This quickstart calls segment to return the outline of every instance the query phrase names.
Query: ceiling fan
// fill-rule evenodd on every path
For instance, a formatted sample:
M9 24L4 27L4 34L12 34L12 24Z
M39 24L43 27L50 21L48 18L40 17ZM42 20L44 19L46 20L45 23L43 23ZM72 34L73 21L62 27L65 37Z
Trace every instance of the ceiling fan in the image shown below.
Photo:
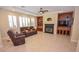
M48 12L48 10L45 10L42 8L41 7L39 13L41 14L45 14L43 13Z

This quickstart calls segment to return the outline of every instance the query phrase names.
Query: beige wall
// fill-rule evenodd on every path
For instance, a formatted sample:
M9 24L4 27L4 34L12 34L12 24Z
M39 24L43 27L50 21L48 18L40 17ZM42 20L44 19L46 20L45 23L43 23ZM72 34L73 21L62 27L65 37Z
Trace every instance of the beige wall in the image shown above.
M54 34L56 34L57 30L57 22L58 18L56 17L58 17L58 13L54 12L56 13L52 12L51 12L44 14L43 19L43 33L45 29L45 24L54 24ZM52 21L47 21L47 18L52 18Z
M79 52L79 39L78 41L76 51Z
M76 42L77 42L77 46L76 51L79 52L79 7L76 7L75 10L75 16L74 14L75 18L74 16L74 22L73 26L72 31L71 41Z
M72 29L71 41L76 42L78 41L79 37L79 7L76 7L75 10L74 17L74 21Z
M0 48L3 47L1 36L1 31L0 34Z
M8 15L12 15L17 17L17 22L19 17L20 16L24 16L33 17L35 16L25 14L14 12L1 9L0 10L0 29L2 30L0 30L2 34L1 34L3 38L5 37L6 39L7 35L7 31L9 28L8 19ZM18 27L19 27L19 26L18 25Z

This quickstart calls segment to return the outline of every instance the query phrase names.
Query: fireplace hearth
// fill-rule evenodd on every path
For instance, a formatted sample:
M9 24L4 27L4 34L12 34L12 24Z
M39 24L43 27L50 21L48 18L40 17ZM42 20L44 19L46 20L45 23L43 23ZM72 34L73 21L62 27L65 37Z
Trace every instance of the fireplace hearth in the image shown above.
M45 33L49 33L53 34L54 30L54 24L45 24Z

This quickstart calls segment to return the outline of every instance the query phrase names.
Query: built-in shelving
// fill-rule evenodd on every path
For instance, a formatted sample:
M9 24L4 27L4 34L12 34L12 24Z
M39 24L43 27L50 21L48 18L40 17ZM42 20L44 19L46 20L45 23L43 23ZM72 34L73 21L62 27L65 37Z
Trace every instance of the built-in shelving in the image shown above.
M37 30L39 31L43 31L43 16L38 16L37 19Z
M58 23L57 30L57 34L66 35L70 35L71 33L71 29L73 22L73 12L68 12L64 13L59 13L58 16Z

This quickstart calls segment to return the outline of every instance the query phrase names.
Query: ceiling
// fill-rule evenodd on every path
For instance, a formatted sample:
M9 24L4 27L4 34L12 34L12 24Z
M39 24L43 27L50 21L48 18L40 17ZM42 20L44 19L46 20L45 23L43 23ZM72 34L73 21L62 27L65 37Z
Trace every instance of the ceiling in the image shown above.
M35 14L39 14L39 12L40 8L44 8L42 9L47 10L50 12L61 11L74 11L74 7L72 6L22 6L24 7L19 7L17 8L21 8L27 11L31 12Z
M42 8L45 10L48 10L48 12L52 12L61 11L74 11L74 8L76 7L70 6L16 6L8 7L9 6L3 8L7 8L12 9L12 7L14 11L14 8L16 12L17 9L24 11L24 12L28 12L35 15L39 15L39 11L41 7Z

